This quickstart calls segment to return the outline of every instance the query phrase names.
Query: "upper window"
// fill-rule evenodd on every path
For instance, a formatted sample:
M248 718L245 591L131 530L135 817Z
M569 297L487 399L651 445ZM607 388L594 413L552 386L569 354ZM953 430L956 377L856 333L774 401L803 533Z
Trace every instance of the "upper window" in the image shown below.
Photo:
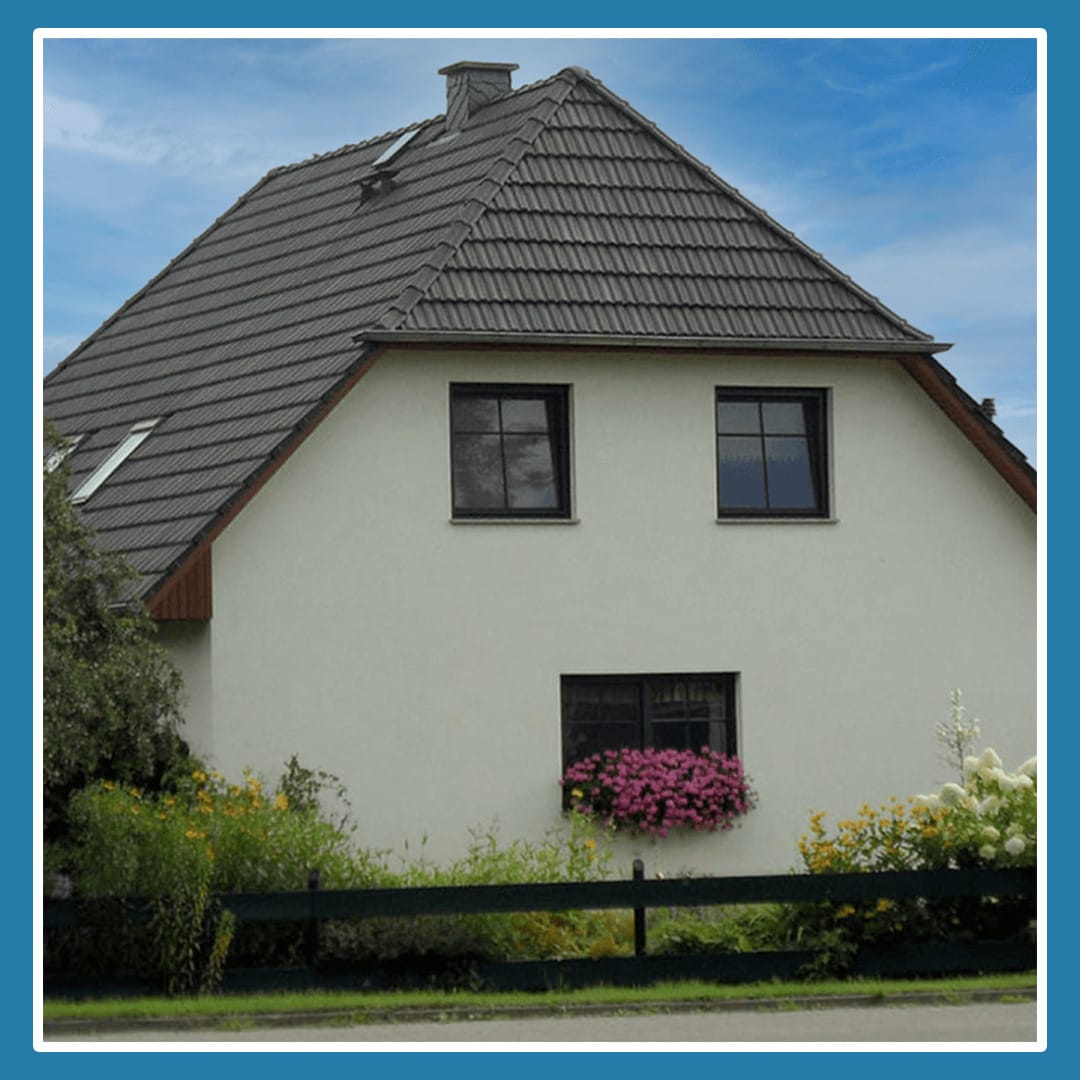
M718 517L825 517L829 514L826 415L826 391L820 390L717 389L716 406Z
M160 418L135 423L117 447L112 451L71 496L71 502L78 503L86 501L137 448L148 436Z
M735 674L695 674L691 675L602 676L563 676L561 681L562 699L562 743L564 768L594 753L623 749L660 749L699 750L704 747L733 756L736 752L735 709Z
M455 518L566 518L570 516L568 389L564 386L453 384L451 388L451 422L453 513Z

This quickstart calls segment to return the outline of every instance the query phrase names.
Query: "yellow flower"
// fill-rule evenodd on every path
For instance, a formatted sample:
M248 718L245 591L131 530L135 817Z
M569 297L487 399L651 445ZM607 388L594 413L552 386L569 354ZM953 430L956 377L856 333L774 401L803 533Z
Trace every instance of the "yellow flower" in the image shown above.
M289 804L287 796L281 793L280 793L275 797L274 804L274 809L280 811L284 811L288 809Z
M591 851L596 849L596 841L591 838L586 838L583 842L584 847Z
M173 796L165 796L163 800L164 804L168 807L172 807L176 805L176 798Z
M193 779L200 783L205 783L207 779L207 774L201 770L197 770L192 773Z
M111 791L115 789L115 783L108 781L103 781L102 786L106 791Z
M571 789L571 796L575 798L583 798L584 794L582 789L578 788Z
M211 860L215 859L215 853L213 848L209 844L206 850L207 858Z
M185 833L186 838L195 840L196 839L201 839L205 838L205 832L202 832L193 828L189 828Z
M134 787L129 788L129 793L132 797L139 798L141 794L140 789Z
M836 919L844 919L855 913L855 908L849 904L844 904L836 911Z
M139 814L141 811L140 807L136 806L131 806L130 809L132 814Z

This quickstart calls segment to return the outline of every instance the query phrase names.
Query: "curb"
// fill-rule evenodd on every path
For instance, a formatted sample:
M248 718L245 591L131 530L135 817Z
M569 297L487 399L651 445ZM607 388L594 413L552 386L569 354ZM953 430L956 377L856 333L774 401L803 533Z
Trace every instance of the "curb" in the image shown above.
M79 1019L46 1021L43 1026L43 1038L138 1031L211 1031L220 1027L274 1028L342 1023L380 1023L445 1022L582 1015L678 1014L707 1012L774 1011L798 1009L893 1007L912 1005L952 1005L982 1003L1007 1003L1036 1000L1038 991L1033 987L1004 990L979 990L948 992L916 991L891 994L837 995L805 995L794 997L646 1003L561 1005L411 1007L366 1010L361 1007L258 1014L224 1014L214 1017Z

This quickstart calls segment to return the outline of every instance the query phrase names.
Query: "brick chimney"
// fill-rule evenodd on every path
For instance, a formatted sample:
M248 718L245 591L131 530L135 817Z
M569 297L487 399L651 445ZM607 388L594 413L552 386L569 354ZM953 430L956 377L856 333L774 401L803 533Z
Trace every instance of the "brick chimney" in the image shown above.
M476 110L511 91L511 73L519 68L517 64L492 63L461 61L439 69L438 74L446 76L447 105L446 131L457 131L464 127L470 117Z

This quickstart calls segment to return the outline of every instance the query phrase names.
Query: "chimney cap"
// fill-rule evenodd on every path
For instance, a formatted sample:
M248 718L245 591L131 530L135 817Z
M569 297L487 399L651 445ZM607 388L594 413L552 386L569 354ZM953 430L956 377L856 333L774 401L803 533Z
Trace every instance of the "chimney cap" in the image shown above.
M476 61L459 61L439 69L437 73L443 75L467 69L474 69L504 71L508 73L518 70L519 65L512 63L482 62Z

